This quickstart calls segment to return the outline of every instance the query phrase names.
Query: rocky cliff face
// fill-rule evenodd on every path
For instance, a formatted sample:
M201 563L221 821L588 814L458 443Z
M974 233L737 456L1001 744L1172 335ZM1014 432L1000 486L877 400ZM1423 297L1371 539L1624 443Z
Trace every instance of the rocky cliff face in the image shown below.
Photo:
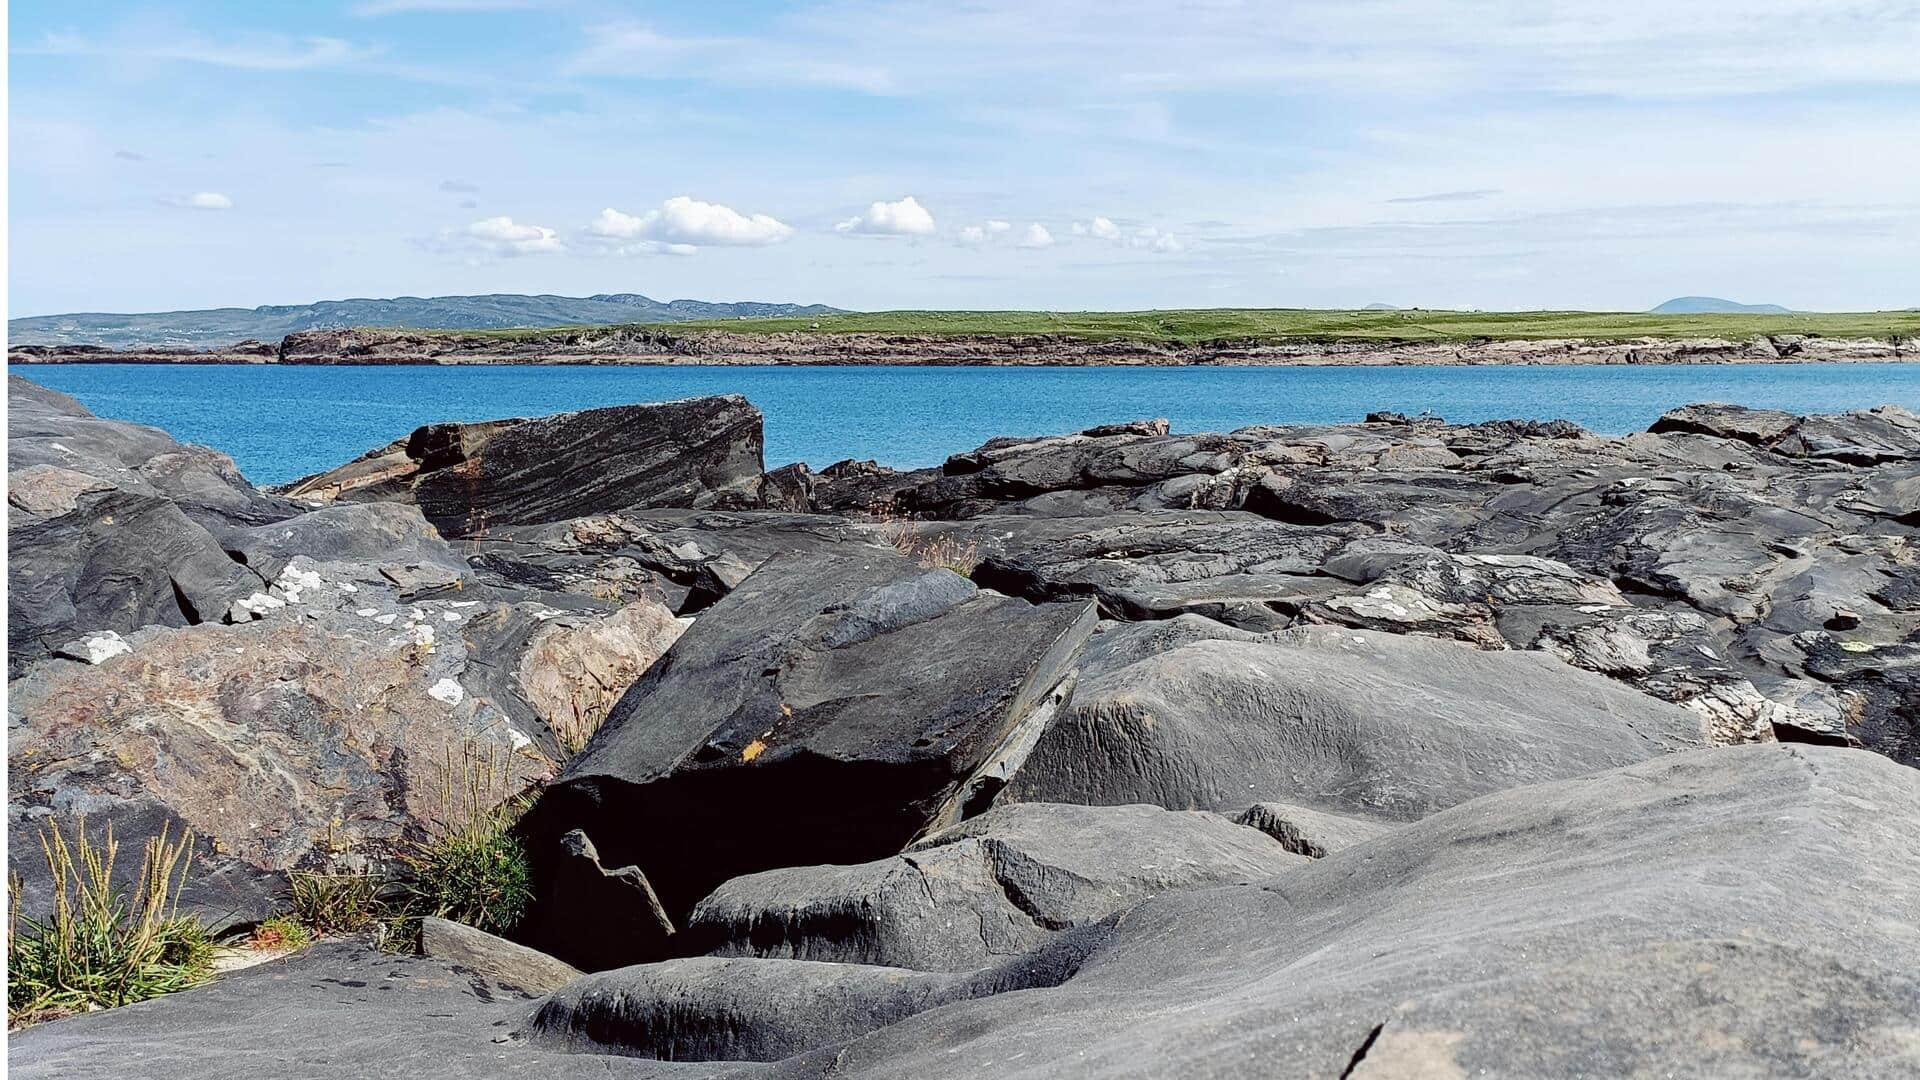
M757 412L733 398L430 428L281 494L257 492L223 459L16 380L10 386L10 850L28 912L47 898L31 849L34 826L108 817L127 840L186 825L201 839L190 902L249 920L273 909L288 868L389 865L396 846L440 818L449 754L499 762L502 793L538 796L520 831L535 861L537 902L511 943L436 924L421 958L390 958L348 941L143 1005L43 1024L14 1035L9 1064L22 1075L205 1077L209 1066L269 1075L965 1076L1900 1075L1920 1070L1912 1017L1920 1012L1920 769L1920 419L1896 408L1807 417L1706 404L1673 411L1646 433L1600 438L1561 421L1456 425L1379 413L1362 424L1185 434L1153 420L988 444L913 473L862 463L760 474Z

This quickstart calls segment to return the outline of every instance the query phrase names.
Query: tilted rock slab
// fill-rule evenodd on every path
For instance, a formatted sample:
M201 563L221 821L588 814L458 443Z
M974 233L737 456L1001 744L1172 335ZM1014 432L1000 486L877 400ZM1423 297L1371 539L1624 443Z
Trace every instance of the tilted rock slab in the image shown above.
M737 394L662 403L607 407L536 418L428 425L402 440L334 470L294 482L283 489L286 495L319 500L413 502L447 536L477 536L497 527L546 523L623 509L755 505L761 480L763 439L760 412Z
M621 699L592 743L571 762L525 823L536 860L545 860L545 891L527 929L532 942L582 967L602 968L643 958L661 946L640 934L647 924L619 910L632 902L623 894L595 894L599 876L558 874L560 836L579 828L593 841L606 871L632 865L646 876L676 923L707 893L727 878L784 865L863 861L894 854L912 840L989 803L1001 780L989 773L1030 746L1050 707L1049 696L1094 622L1090 604L1036 604L986 591L947 569L929 569L889 549L877 548L772 558L706 611Z

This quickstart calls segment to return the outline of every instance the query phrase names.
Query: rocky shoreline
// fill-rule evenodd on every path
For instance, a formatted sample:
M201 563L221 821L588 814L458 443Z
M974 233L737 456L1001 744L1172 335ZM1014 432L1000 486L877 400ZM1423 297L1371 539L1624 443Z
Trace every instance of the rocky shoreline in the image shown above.
M291 334L277 344L249 342L218 350L136 349L118 351L96 346L13 346L10 364L144 363L163 364L551 364L1060 365L1514 365L1770 363L1880 363L1920 361L1920 342L1908 339L1842 338L1779 334L1740 340L1717 338L1562 339L1455 341L1221 341L1182 346L1127 340L1090 340L1061 335L909 335L684 331L669 326L574 329L498 335L361 329L309 331Z
M1043 438L1003 438L907 473L860 461L766 468L758 410L738 396L421 428L328 472L262 491L218 453L86 412L73 398L9 377L9 859L28 915L50 903L35 830L89 815L132 845L167 828L198 838L186 905L245 925L280 910L289 870L395 871L402 845L435 821L449 746L503 761L502 794L532 801L516 828L532 866L533 903L506 939L435 922L410 957L350 937L174 995L15 1031L9 1065L22 1077L273 1075L752 1077L1033 1076L1904 1075L1920 1067L1920 472L1920 418L1896 406L1812 417L1704 403L1672 410L1644 433L1600 437L1562 420L1461 424L1382 413L1355 424L1180 433L1147 419Z

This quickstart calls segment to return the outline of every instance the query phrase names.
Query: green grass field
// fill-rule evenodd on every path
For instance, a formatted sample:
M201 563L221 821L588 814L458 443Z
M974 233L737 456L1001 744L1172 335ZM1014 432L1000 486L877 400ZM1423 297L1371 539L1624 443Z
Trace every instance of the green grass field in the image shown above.
M1711 337L1743 340L1767 334L1795 333L1834 337L1920 337L1920 311L1767 315L1747 314L1680 315L1574 312L1333 311L1296 309L1197 309L1133 312L893 311L810 317L698 321L657 324L673 333L720 329L739 333L866 334L947 336L1049 334L1092 340L1133 340L1181 345L1223 341L1438 341ZM503 338L533 338L586 328L480 331Z

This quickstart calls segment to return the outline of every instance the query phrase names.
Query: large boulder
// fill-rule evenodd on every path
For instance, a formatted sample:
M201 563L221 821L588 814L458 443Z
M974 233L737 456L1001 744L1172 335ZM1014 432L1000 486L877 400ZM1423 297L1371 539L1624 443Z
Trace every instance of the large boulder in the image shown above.
M1172 889L1270 877L1307 861L1274 839L1211 813L1136 805L1099 807L1035 803L1001 806L915 843L899 856L852 866L800 866L767 871L727 881L695 907L686 932L693 945L717 955L780 957L935 971L970 971L1034 949L1062 930L1097 921L1142 898Z
M72 398L15 376L8 376L8 645L10 678L82 635L124 634L148 625L183 626L222 618L232 603L264 588L270 578L227 549L226 540L299 513L300 508L252 489L227 457L205 448L180 444L158 429L95 417Z
M330 472L298 480L285 489L286 495L326 501L398 500L417 504L428 519L447 536L479 536L504 526L539 524L626 509L757 505L762 469L761 413L740 396L730 395L585 410L537 418L428 425L404 439Z
M185 898L190 905L221 920L261 918L280 902L287 870L391 864L409 839L469 811L460 798L467 761L492 772L489 797L504 798L557 770L565 740L549 724L579 681L631 670L635 661L601 654L625 649L632 636L633 616L563 610L540 598L505 600L451 590L436 597L411 596L373 564L320 562L299 555L231 614L240 621L180 627L149 626L33 665L9 686L9 857L29 913L42 912L50 896L37 838L41 827L100 829L110 824L128 849L163 829L194 832L200 847ZM575 649L557 672L537 661L523 667L548 676L531 690L516 679L533 641L548 642L562 623ZM595 625L617 618L611 633L595 635Z
M545 886L529 930L533 943L582 966L607 967L658 952L648 919L629 917L632 889L604 891L602 871L631 866L650 880L671 919L680 920L701 897L728 878L785 865L881 858L991 800L1010 761L1023 753L1051 710L1050 696L1094 622L1086 603L1033 604L978 588L950 570L926 567L889 549L874 547L768 561L709 609L623 697L595 738L548 790L525 824ZM601 854L596 867L562 856L561 838L580 829Z
M1239 810L1256 801L1285 801L1328 812L1406 821L1499 790L1614 767L1706 744L1702 717L1538 653L1490 652L1447 641L1333 627L1307 627L1256 636L1185 615L1171 623L1112 626L1090 651L1068 705L1059 712L1007 786L1002 799L1101 804L1149 803L1175 809Z

